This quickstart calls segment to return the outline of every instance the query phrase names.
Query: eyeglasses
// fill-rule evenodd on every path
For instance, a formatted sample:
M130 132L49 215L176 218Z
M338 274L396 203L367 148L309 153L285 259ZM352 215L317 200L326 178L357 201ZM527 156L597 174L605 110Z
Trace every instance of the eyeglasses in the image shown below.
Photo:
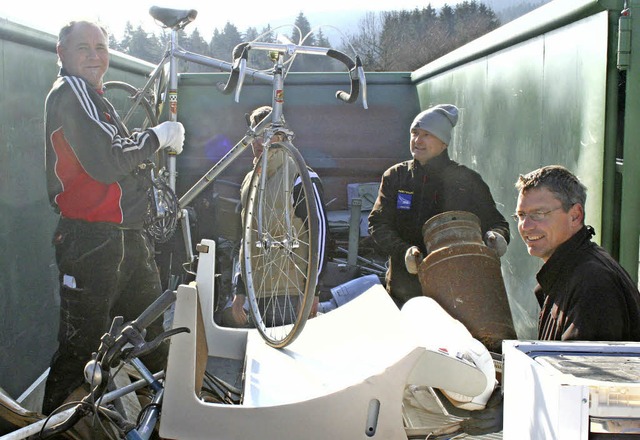
M562 207L558 207L547 211L536 211L528 213L521 212L515 213L512 216L513 219L519 222L523 222L527 217L531 220L536 222L544 220L548 214L557 210L562 209Z

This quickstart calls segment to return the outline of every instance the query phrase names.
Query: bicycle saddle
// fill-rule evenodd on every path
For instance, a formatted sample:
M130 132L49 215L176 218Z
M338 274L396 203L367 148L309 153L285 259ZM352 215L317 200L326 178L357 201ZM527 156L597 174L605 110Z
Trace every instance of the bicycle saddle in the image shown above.
M167 27L180 29L196 19L197 11L193 9L187 10L182 10L152 6L149 11L150 15L156 20L157 20Z

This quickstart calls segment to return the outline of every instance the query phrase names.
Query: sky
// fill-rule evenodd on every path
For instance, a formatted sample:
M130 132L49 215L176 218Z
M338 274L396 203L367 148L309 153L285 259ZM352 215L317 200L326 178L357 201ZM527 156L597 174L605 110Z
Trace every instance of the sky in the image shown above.
M68 21L79 18L99 21L107 26L110 32L120 39L127 20L136 28L139 24L146 30L152 32L162 30L147 13L151 6L161 6L179 9L195 9L199 12L196 19L186 30L188 34L196 27L205 39L209 39L215 27L221 31L227 22L233 23L242 33L249 27L255 27L259 30L268 23L274 26L286 23L291 25L301 11L308 19L310 15L323 13L324 22L318 24L310 20L312 27L328 25L339 26L340 16L349 11L363 10L376 11L421 8L426 6L430 3L432 7L439 8L446 3L453 5L462 0L366 0L311 0L307 1L293 0L251 0L242 2L218 0L109 0L104 2L69 0L46 1L38 0L0 0L0 17L18 23L56 35L61 27ZM356 29L341 29L342 32L355 33ZM281 13L274 10L273 5L281 6Z

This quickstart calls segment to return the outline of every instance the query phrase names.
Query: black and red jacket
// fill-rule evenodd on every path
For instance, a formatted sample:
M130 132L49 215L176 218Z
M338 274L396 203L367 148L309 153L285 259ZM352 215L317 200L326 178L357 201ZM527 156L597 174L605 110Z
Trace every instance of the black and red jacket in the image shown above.
M84 220L90 222L104 222L113 223L125 228L142 228L144 216L149 202L148 193L150 182L138 166L152 157L159 146L157 136L150 130L130 134L119 118L113 107L100 91L96 91L85 81L79 77L66 75L63 69L47 96L45 104L45 146L47 185L50 202L56 211L66 218Z

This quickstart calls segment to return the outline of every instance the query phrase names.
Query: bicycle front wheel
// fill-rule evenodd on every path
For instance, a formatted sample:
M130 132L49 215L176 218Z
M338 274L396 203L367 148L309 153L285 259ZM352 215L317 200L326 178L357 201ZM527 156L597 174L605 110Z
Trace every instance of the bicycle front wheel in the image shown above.
M104 91L107 98L112 104L125 126L131 130L143 130L158 124L158 117L154 110L151 97L145 95L143 91L125 82L117 81L104 82Z
M301 333L313 305L318 273L319 224L317 203L309 172L301 155L290 142L274 143L266 149L254 168L248 188L243 190L243 273L250 311L255 326L268 344L276 348L282 348L289 344Z

